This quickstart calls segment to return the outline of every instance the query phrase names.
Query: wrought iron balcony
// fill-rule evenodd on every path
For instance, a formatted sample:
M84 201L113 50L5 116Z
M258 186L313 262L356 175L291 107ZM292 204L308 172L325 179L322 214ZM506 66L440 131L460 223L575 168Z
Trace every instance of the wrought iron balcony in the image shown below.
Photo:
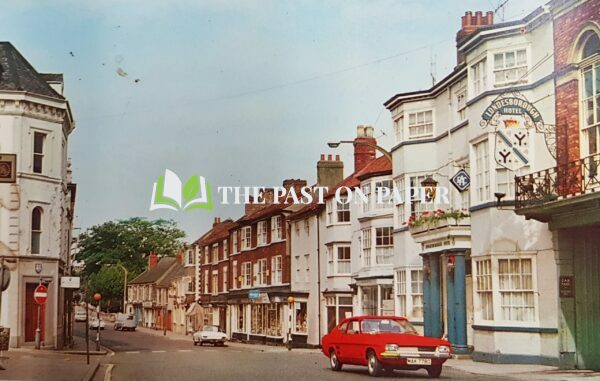
M581 195L597 192L600 188L600 178L598 175L598 169L600 165L600 154L595 154L584 158L548 169L515 178L516 196L516 209L528 207L539 206L552 201L570 198Z

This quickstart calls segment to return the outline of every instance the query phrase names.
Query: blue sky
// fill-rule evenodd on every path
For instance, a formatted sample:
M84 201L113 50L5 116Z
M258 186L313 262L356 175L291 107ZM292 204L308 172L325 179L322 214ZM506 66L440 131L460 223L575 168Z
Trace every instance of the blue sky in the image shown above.
M321 153L342 154L347 175L353 170L351 147L330 150L326 141L354 138L356 124L374 124L380 145L391 147L391 118L381 104L395 93L430 87L430 61L435 56L437 78L441 78L453 69L456 60L454 38L465 10L490 10L499 0L439 1L102 1L21 1L3 2L0 8L0 36L14 44L39 72L64 72L66 91L78 125L70 140L69 153L78 185L76 226L84 228L109 220L138 216L175 219L193 240L208 229L215 216L238 218L242 213L242 207L216 205L212 212L197 210L188 212L148 211L153 182L169 167L184 180L193 173L205 176L213 185L280 185L284 178L303 178L313 183L316 177L316 163ZM512 0L504 8L505 21L523 17L544 2L537 0ZM127 73L126 78L116 74L119 68Z

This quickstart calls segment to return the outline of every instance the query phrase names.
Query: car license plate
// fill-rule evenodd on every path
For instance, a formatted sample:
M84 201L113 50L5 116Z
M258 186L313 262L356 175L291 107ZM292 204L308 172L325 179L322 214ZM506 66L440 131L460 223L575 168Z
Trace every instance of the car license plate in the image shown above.
M410 365L431 365L431 359L423 358L407 358L407 364Z

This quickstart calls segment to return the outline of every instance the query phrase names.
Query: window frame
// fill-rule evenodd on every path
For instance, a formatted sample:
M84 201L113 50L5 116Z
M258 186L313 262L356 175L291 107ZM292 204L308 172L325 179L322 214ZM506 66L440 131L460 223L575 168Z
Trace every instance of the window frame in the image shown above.
M32 155L32 172L38 174L44 174L44 159L45 157L44 150L48 136L48 134L43 132L33 130ZM41 136L41 147L38 153L37 146L37 136ZM35 169L39 164L39 170Z
M416 110L412 110L407 113L408 117L407 126L407 134L408 140L420 139L434 136L435 130L435 110L432 108L425 108L427 109ZM410 128L420 128L421 126L425 131L422 133L412 133ZM423 114L423 118L422 122L418 122L419 114ZM426 116L429 112L431 114L431 118L428 123ZM414 114L415 123L411 123L411 118Z

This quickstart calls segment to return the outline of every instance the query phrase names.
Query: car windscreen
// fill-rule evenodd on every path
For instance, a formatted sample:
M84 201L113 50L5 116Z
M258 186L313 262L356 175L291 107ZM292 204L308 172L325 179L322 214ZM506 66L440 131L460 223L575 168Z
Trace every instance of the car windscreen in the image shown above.
M361 323L361 329L362 333L372 334L385 333L398 333L417 334L416 330L409 321L401 319L393 319L373 318L371 319L363 319Z
M218 332L218 327L214 326L205 326L203 330L203 331L210 332Z

